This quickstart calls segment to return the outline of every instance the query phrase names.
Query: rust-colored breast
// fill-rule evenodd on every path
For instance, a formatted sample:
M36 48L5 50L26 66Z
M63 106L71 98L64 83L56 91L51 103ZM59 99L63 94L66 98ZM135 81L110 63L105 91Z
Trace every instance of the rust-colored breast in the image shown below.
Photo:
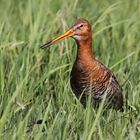
M102 64L95 59L96 60L94 60L87 64L87 62L83 62L79 60L76 61L73 67L71 74L71 86L73 91L78 98L80 98L80 100L85 106L86 100L90 92L92 95L93 103L95 106L99 106L98 105L102 99L106 96L106 103L110 109L112 107L117 110L121 110L123 106L123 101L122 90L118 82L112 72L109 70Z

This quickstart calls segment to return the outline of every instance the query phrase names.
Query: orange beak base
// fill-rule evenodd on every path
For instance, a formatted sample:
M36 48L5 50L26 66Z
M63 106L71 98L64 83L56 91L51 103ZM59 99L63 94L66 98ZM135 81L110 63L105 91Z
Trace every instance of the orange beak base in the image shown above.
M74 36L74 31L71 29L69 30L60 36L52 40L45 44L40 47L41 48L43 49L48 47L54 44L54 43L58 43L57 42L62 40L66 38Z

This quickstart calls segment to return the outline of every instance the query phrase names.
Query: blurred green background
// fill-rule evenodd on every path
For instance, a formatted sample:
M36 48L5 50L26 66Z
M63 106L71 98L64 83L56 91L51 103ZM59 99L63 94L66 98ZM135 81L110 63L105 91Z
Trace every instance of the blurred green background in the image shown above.
M57 139L68 140L78 139L87 140L93 139L110 140L136 140L140 138L140 0L100 0L96 1L90 0L85 1L75 0L59 0L55 1L49 0L0 0L0 135L1 139L11 140L12 139L46 139L53 140ZM85 108L80 104L71 90L69 82L69 75L76 56L76 45L73 39L65 40L52 46L45 51L40 49L39 46L50 40L50 39L59 35L71 27L77 18L81 18L81 17L90 21L93 29L93 42L94 54L97 58L114 72L123 88L123 92L125 103L125 109L124 113L117 112L110 110L103 116L99 109L96 113L90 105ZM43 123L40 125L33 124L39 119L46 120L46 124Z

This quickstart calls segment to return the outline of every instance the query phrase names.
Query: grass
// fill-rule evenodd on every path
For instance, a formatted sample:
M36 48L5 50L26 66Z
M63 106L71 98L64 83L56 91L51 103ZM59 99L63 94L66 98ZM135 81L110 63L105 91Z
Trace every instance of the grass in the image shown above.
M54 139L71 140L75 139L90 140L92 139L97 140L136 140L140 139L140 2L137 0L100 0L96 2L92 0L85 1L75 0L69 0L65 1L59 0L55 1L47 0L1 0L0 3L0 138L8 140L21 139L34 139L36 140L41 139L56 140ZM71 38L52 46L51 48L45 51L41 50L39 46L45 43L50 39L59 35L69 28L79 16L89 20L93 29L93 42L94 53L97 58L108 67L110 67L117 77L123 86L123 93L125 102L129 105L129 109L126 104L124 113L116 112L111 110L110 109L106 115L102 115L101 107L96 113L88 102L87 108L83 108L71 90L69 82L69 77L71 69L75 59L76 51L75 43ZM35 125L32 124L38 119L42 119L47 124Z

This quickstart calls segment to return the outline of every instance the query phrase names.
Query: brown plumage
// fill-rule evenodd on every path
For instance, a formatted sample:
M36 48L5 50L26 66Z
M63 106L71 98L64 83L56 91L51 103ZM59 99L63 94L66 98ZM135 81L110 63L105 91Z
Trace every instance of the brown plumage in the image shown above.
M71 77L70 79L71 87L77 98L80 98L81 103L85 105L87 97L88 97L91 92L92 95L92 101L94 106L98 106L104 97L105 99L105 106L106 104L108 108L115 108L113 109L122 111L123 109L123 99L122 90L117 80L111 71L95 58L92 51L92 30L90 25L88 21L84 19L78 19L71 29L59 37L41 46L41 48L45 48L48 47L54 43L65 38L70 37L74 38L76 40L77 48L77 56L71 72Z

